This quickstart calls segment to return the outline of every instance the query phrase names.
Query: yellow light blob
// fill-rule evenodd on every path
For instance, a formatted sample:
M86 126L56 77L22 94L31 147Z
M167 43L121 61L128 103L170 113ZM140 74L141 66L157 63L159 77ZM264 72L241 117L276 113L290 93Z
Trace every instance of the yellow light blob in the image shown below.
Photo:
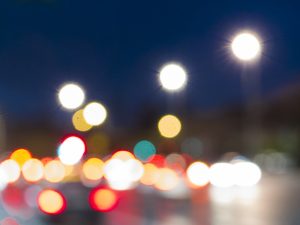
M130 159L135 159L134 155L131 153L127 151L121 150L123 151L117 151L117 152L113 154L112 158L121 160L122 161L126 161Z
M28 160L32 158L32 156L30 152L28 150L24 149L18 149L16 150L11 154L10 159L12 159L16 161L18 163L20 167L22 167L24 163Z
M160 190L165 191L171 190L175 188L178 184L179 183L179 179L176 173L172 170L168 168L163 168L159 169L159 177L156 183L155 182L155 187Z
M45 166L44 171L44 177L48 182L55 183L61 182L64 178L66 173L65 168L65 166L58 160L51 160L53 161L49 161Z
M168 114L170 115L166 115L161 118L158 123L158 127L160 134L164 137L169 138L173 138L177 136L180 133L182 126L180 121L176 116L172 115Z
M140 181L142 184L147 185L152 185L156 183L159 177L159 170L154 164L148 163L144 165L144 173Z
M53 190L43 190L38 197L38 204L41 210L42 211L47 214L56 215L61 213L65 209L66 205L65 200L62 195L58 192Z
M100 211L108 211L112 209L116 203L117 202L117 198L116 194L112 191L108 189L99 189L92 193L92 194L90 197L90 203L93 209Z
M83 113L83 109L79 109L81 110L76 111L73 116L72 118L72 122L75 129L79 131L84 132L89 131L93 126L87 123L85 119L84 118Z
M22 173L25 180L29 182L36 182L42 179L44 174L44 168L43 164L40 160L36 159L32 158L34 159L31 159L26 162L25 163L22 168Z
M83 165L82 172L85 178L90 180L95 181L100 180L103 176L103 168L104 164L103 161L97 158L89 158Z
M12 183L16 182L19 178L21 174L21 171L19 165L16 161L12 159L10 159L3 161L1 164L1 168L3 171L7 176L7 181L8 183Z

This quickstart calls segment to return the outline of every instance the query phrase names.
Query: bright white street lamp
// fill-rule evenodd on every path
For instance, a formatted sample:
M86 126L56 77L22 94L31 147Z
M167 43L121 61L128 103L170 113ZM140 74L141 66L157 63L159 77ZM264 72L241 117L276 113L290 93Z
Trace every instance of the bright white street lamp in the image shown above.
M260 55L262 48L259 38L252 33L248 32L242 32L235 36L231 44L231 49L234 55L239 59L243 61L251 61L255 59Z
M96 102L92 102L85 106L85 107L83 110L83 116L86 122L90 125L94 126L98 126L102 124L106 119L107 115L107 111L105 107L100 103Z
M81 106L85 99L85 94L83 90L79 85L73 83L70 83L66 84L59 90L58 97L60 104L65 108L69 110L73 110Z
M180 65L171 63L173 64L168 64L164 66L160 72L159 77L160 82L163 88L168 91L173 92L179 91L179 90L183 89L187 82L187 76L186 72Z

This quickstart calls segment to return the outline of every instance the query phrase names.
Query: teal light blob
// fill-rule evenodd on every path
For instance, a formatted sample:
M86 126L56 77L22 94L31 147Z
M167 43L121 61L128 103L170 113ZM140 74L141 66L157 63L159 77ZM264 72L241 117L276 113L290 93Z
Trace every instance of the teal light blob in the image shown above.
M154 145L149 141L145 140L142 140L137 143L134 148L134 155L139 159L142 161L147 161L151 160L151 159L156 153L156 149Z

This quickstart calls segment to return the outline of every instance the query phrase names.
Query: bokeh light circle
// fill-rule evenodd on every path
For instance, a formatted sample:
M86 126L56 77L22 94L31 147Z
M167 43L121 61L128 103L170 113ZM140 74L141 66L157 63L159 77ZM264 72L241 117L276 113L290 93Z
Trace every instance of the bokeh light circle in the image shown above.
M248 32L244 32L239 34L233 39L231 46L231 48L235 56L239 59L245 61L249 61L254 59L260 54L261 50L261 45L259 39L253 34Z
M147 185L154 185L157 181L159 178L159 170L155 165L151 163L148 163L144 165L144 173L140 181L142 184Z
M235 177L233 165L229 163L223 162L213 164L210 168L210 172L209 170L210 176L210 183L215 186L218 187L223 188L227 188L233 186L235 182Z
M84 162L84 163L82 167L82 172L85 178L89 180L96 181L100 180L103 176L103 172L104 164L102 160L97 158L91 158Z
M174 189L179 183L179 178L177 174L172 169L166 168L160 168L158 172L159 174L159 176L155 184L155 187L159 190L164 191L168 191Z
M43 164L40 160L32 158L25 162L25 163L22 168L22 173L25 180L29 182L36 182L42 179L44 175L44 168Z
M40 210L45 213L51 215L56 215L60 214L65 210L66 206L66 201L63 195L59 192L55 190L50 189L46 189L41 192L40 193L38 196L38 205Z
M64 178L66 174L66 170L64 165L63 165L61 161L57 160L53 160L48 162L47 162L44 169L44 178L49 182L53 183L57 183L61 182Z
M117 202L117 195L112 190L104 188L97 188L99 189L95 189L90 193L89 200L89 201L91 208L97 211L106 212L111 210L116 206Z
M233 164L235 177L235 184L242 187L247 187L256 185L260 180L262 175L260 168L255 164L251 162L244 161L240 161Z
M187 172L187 176L190 182L194 185L198 187L201 187L207 185L209 182L209 168L205 163L201 162L194 162L188 167Z
M169 64L165 66L164 66L160 72L159 77L160 82L163 88L167 90L172 92L180 90L186 85L187 80L187 76L185 71L180 65L174 64Z
M17 162L11 159L10 159L3 161L1 164L1 169L3 170L7 177L7 181L8 183L12 183L16 182L19 178L21 174L21 171L19 166Z
M70 136L64 140L61 144L58 149L58 156L62 163L66 165L74 165L78 163L80 161L86 150L85 142L80 138L76 136Z
M142 140L137 143L134 148L134 155L139 159L143 161L148 161L152 159L156 152L156 149L154 145L149 141L145 140Z
M180 132L182 127L180 120L175 116L169 114L164 116L159 120L158 125L158 129L160 133L163 137L169 138L173 138L177 136Z
M75 109L81 106L83 103L85 99L85 94L82 88L78 85L73 83L68 83L70 84L66 84L59 90L58 97L59 101L64 108L71 110Z
M107 111L105 107L101 104L97 102L92 102L85 106L85 107L83 110L83 115L85 120L89 125L96 126L101 125L106 119L107 115Z
M89 131L93 126L87 123L84 118L83 113L83 109L81 109L77 111L73 114L72 121L72 123L75 129L79 131L84 132Z
M28 160L32 158L32 156L30 152L26 149L24 149L20 148L22 149L17 149L10 155L10 159L12 159L16 161L19 165L21 167L22 167L24 163Z

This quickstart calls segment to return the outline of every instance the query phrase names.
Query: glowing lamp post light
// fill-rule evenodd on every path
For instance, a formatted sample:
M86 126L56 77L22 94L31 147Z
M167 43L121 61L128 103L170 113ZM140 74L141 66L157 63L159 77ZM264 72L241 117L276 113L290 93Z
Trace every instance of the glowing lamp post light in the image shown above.
M81 106L85 99L85 94L83 90L79 85L73 83L70 83L66 84L59 90L58 97L60 103L64 108L69 110L73 110Z
M262 47L258 37L253 34L249 32L243 32L234 37L234 38L231 44L231 49L233 53L239 60L246 61L251 61L255 59L260 55Z
M176 64L166 64L162 69L159 74L159 79L162 86L166 91L171 92L175 92L179 91L184 88L187 82L187 76L186 72L180 65Z
M245 92L247 112L248 115L246 117L248 121L246 122L247 126L245 133L246 140L245 147L250 151L260 148L259 126L260 117L260 92L259 94L260 88L259 86L260 82L260 76L257 74L255 74L255 70L249 70L248 65L256 64L260 57L262 50L262 44L260 38L252 32L245 31L238 34L233 38L231 45L231 49L233 54L239 61L244 63L243 73L241 74L242 82L243 87ZM255 139L252 138L255 137Z
M100 103L96 102L92 102L85 106L85 107L83 110L83 116L85 120L87 123L88 124L92 126L98 126L102 124L106 120L107 116L107 111L105 107Z

